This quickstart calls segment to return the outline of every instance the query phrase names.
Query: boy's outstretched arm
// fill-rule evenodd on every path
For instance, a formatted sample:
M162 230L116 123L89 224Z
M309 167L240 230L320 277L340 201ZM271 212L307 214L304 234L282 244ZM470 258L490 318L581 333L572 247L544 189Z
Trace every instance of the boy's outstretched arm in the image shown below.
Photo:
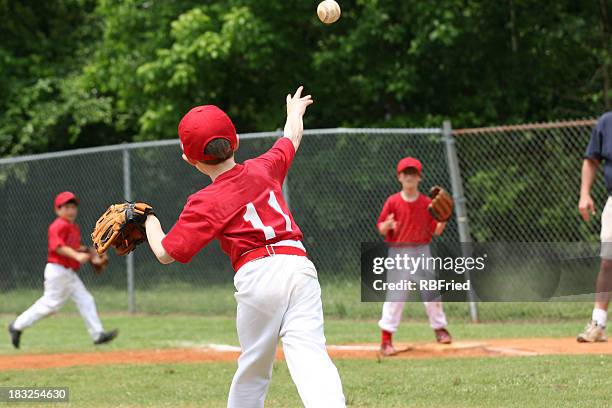
M296 151L297 151L301 141L303 133L303 116L305 113L307 107L314 102L312 99L311 95L301 96L303 86L300 86L292 97L289 93L286 98L287 104L287 120L284 129L284 137L289 138L292 142Z
M163 264L167 264L171 263L175 261L165 250L162 245L162 240L166 235L163 231L160 223L156 216L151 214L147 216L145 224L148 242L151 249L159 261L159 262Z
M57 254L70 258L71 258L77 261L81 264L85 264L89 261L91 257L89 253L80 252L68 246L61 246L56 249Z

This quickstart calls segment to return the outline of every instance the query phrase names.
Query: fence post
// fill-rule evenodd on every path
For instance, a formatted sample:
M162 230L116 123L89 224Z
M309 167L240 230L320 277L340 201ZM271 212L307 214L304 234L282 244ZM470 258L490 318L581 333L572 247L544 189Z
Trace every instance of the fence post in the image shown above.
M128 301L128 313L135 313L134 275L134 265L133 252L130 252L126 258L127 283ZM131 175L130 154L127 144L123 150L123 164L124 198L127 202L132 200L131 183Z
M455 206L455 211L458 227L459 238L462 245L462 256L471 256L471 249L469 245L472 241L469 229L467 214L466 204L456 149L455 140L452 134L451 122L447 120L443 122L442 137L446 149L447 157L447 164L451 180L451 184ZM474 293L471 288L468 294L468 301L471 320L474 322L478 322L478 309ZM466 280L470 279L469 271L465 271Z

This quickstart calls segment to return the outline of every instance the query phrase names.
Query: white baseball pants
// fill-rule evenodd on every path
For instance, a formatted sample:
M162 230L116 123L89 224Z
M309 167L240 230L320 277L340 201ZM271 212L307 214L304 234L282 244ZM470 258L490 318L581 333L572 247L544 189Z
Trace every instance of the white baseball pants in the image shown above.
M234 280L237 304L237 330L242 352L230 389L227 407L232 408L263 408L272 373L272 369L279 338L282 340L285 358L291 375L305 408L345 408L345 400L338 371L327 353L320 289L316 270L312 262L305 257L288 255L274 255L247 263L237 271Z
M13 324L14 328L18 330L23 330L29 327L39 320L59 310L70 297L75 304L86 325L88 332L95 341L103 331L103 327L97 313L95 302L93 297L86 288L76 272L58 264L48 263L45 268L44 275L44 294L29 308L18 317Z
M382 316L378 324L381 329L392 333L396 332L400 324L405 302L384 302L382 312ZM436 301L438 302L423 302L429 322L430 326L433 330L444 328L448 325L445 314L443 310L442 302Z
M401 300L407 296L406 291L400 293L387 293L387 298L394 301L384 301L381 319L378 324L381 329L392 333L396 332L401 320L403 310L406 302ZM431 328L435 330L447 327L448 323L445 315L439 293L431 291L426 292L421 292L421 296ZM421 279L435 279L435 271L422 268L412 272L405 269L400 270L394 269L387 271L387 282L399 282L402 280L409 280L417 282ZM398 254L402 256L406 255L416 258L423 257L427 258L431 256L429 245L422 245L412 247L390 248L388 257L393 258Z

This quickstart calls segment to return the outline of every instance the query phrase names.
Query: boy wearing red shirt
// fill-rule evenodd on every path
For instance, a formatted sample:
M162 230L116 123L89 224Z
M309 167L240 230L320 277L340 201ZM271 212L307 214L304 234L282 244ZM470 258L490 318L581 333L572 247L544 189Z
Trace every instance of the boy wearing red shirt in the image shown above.
M210 105L193 108L182 119L178 128L184 160L212 179L212 184L190 196L178 220L166 236L157 218L148 214L145 226L150 247L161 263L187 262L213 239L218 239L224 252L229 255L235 274L237 309L236 325L242 351L229 393L228 408L263 408L272 371L276 348L280 337L289 370L305 407L346 407L338 372L326 351L320 288L315 267L307 257L301 241L303 237L284 200L281 188L303 134L303 116L308 105L313 102L310 96L301 97L302 87L293 96L287 95L287 120L282 138L265 154L238 165L233 159L238 146L236 131L229 117L218 107Z
M79 277L78 272L81 264L87 263L90 259L90 252L81 252L88 248L81 245L81 236L79 227L75 222L78 212L79 199L71 192L65 191L55 197L54 206L57 217L50 225L48 229L48 256L44 274L44 292L43 296L9 325L9 332L13 346L19 348L22 331L29 327L42 318L58 311L69 298L73 300L86 325L87 329L95 344L102 344L113 340L118 334L117 329L106 333L98 316L94 299Z
M390 196L386 201L377 222L378 230L390 247L388 257L393 258L398 254L416 258L421 257L431 257L429 245L433 236L440 236L446 227L446 222L437 222L431 215L427 209L432 200L418 191L418 186L421 180L422 170L422 165L420 161L411 157L407 157L399 161L397 168L398 181L402 184L402 190ZM379 322L382 338L380 352L382 356L390 356L396 354L392 341L392 336L398 328L405 303L404 301L388 301L383 304L382 316ZM447 322L438 293L421 293L430 324L435 333L436 339L439 343L448 344L453 340L446 328ZM387 272L388 280L398 281L402 279L422 279L433 278L434 271L421 269L410 274L406 271L392 270Z

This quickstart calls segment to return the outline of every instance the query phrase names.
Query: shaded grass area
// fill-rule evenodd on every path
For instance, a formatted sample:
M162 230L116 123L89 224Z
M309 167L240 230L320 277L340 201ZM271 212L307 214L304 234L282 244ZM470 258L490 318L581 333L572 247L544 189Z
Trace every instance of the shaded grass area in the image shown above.
M175 313L194 313L211 316L233 316L235 312L234 287L230 284L217 284L209 286L195 286L190 284L177 282L159 285L145 290L136 290L135 299L137 312L160 314ZM577 319L588 320L592 306L591 297L585 296L582 301L548 302L495 302L478 304L479 316L482 321L529 320L572 320ZM321 283L325 315L329 317L361 319L374 319L379 317L382 304L361 302L359 284L352 281L325 281ZM99 310L103 312L123 312L128 310L127 292L122 289L92 285L90 289L94 296ZM20 289L0 293L0 313L19 313L31 305L42 293L42 283L40 289ZM450 320L470 321L469 306L465 303L445 303L445 309ZM406 306L408 316L421 318L425 316L422 306L417 302L413 302ZM65 310L74 311L74 307L69 301Z
M10 315L0 315L0 326L4 332L0 339L0 354L38 353L156 348L186 347L210 343L238 345L234 318L221 316L217 317L194 315L144 315L108 314L101 316L106 329L119 328L120 336L112 343L98 347L93 346L80 317L72 313L62 313L42 320L24 332L22 338L22 350L15 351L10 344L5 329L14 316ZM583 321L562 321L551 323L524 322L484 323L476 324L451 321L449 327L456 340L532 337L566 337L576 335L581 328ZM327 318L325 326L326 337L329 344L365 343L374 343L379 341L380 337L377 321L373 319L364 320ZM427 323L423 320L405 319L394 338L399 342L420 341L433 341L433 334Z
M386 360L382 362L359 360L340 360L336 362L342 379L348 407L528 407L602 407L608 405L612 381L609 372L612 356L556 356L414 360ZM0 373L0 386L66 386L70 387L71 407L225 407L228 389L235 367L234 363L206 363L127 366L103 366L5 372ZM265 407L301 407L301 403L284 362L277 362ZM19 408L26 405L14 404Z

